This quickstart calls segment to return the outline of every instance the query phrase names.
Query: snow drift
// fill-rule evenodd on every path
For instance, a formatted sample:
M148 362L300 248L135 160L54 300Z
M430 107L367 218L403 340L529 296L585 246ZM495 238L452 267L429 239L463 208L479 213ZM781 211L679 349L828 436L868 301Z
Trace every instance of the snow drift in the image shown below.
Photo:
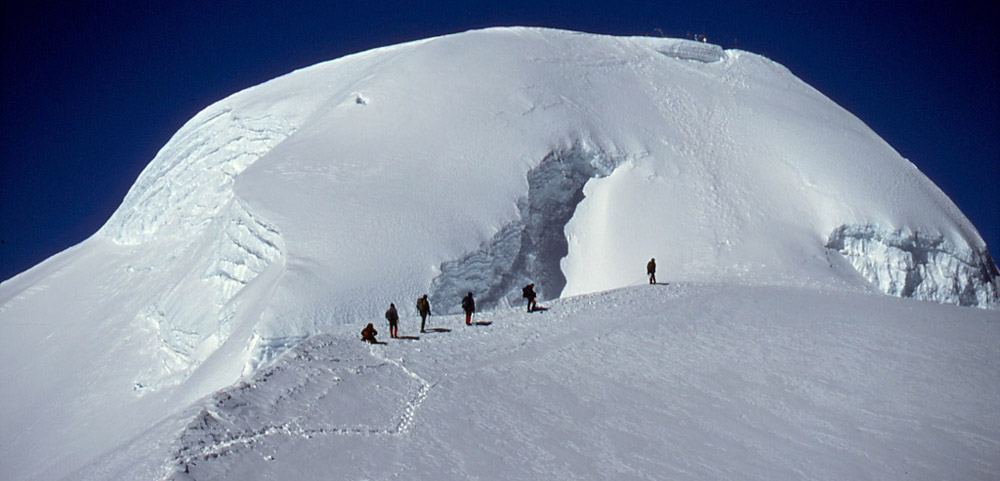
M998 305L997 270L975 228L939 189L860 121L777 64L754 54L686 40L603 36L543 29L502 28L470 32L373 50L305 68L236 94L205 109L184 125L152 161L108 223L91 239L0 285L1 379L16 394L3 418L4 433L31 432L23 443L3 442L4 459L18 459L9 471L19 477L57 477L143 428L122 420L123 415L154 420L255 370L306 337L342 325L376 320L391 301L412 315L415 297L428 292L438 313L454 311L463 293L475 291L481 307L502 307L519 302L519 286L535 280L544 299L596 292L643 282L644 262L656 256L662 279L883 293L986 308ZM28 453L54 443L76 448L62 458L39 460ZM43 399L56 414L45 425L71 426L65 434L41 428L37 409ZM81 362L97 374L84 380L61 371Z

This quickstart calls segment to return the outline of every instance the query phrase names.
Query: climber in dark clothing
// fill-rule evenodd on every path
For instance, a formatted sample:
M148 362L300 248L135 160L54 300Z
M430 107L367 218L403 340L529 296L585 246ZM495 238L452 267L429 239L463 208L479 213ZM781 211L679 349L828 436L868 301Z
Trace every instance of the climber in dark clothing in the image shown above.
M536 300L535 302L536 294L534 291L534 284L530 283L522 289L523 297L527 299L527 312L533 312L537 307Z
M647 274L649 278L649 284L656 284L656 279L655 275L656 267L655 258L651 258L651 259L647 264Z
M361 332L362 340L370 343L374 344L378 342L375 336L378 334L372 323L368 323L368 324Z
M391 302L390 307L386 312L385 316L389 324L391 338L397 338L398 332L398 323L399 317L395 305Z
M420 332L423 333L425 332L425 325L427 317L430 313L430 305L428 299L428 295L426 294L419 298L416 302L416 306L419 313L421 317L421 323Z
M472 315L475 311L475 304L472 292L470 292L462 299L462 307L466 315L465 321L466 325L471 325L471 319Z

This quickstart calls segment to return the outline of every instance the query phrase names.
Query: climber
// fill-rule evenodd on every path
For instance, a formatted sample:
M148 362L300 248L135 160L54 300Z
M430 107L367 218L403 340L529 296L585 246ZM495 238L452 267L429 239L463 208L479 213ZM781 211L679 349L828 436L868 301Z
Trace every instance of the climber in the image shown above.
M471 318L475 310L475 304L472 292L469 292L462 300L462 307L466 315L465 321L466 325L471 325Z
M372 323L368 323L368 324L361 332L362 340L373 344L379 343L378 342L375 336L378 334Z
M417 299L416 304L417 309L421 317L421 321L420 332L423 333L425 332L425 325L428 315L430 315L430 305L428 299L428 295L424 294L422 297Z
M390 334L390 338L397 338L398 332L398 323L399 317L394 303L390 303L390 308L386 311L385 316L389 324Z
M527 299L527 312L533 312L537 307L536 300L535 302L536 294L534 290L535 283L530 283L522 289L523 297Z
M656 279L655 275L656 267L655 258L651 258L651 259L647 264L646 269L647 267L647 274L649 278L649 284L656 284Z

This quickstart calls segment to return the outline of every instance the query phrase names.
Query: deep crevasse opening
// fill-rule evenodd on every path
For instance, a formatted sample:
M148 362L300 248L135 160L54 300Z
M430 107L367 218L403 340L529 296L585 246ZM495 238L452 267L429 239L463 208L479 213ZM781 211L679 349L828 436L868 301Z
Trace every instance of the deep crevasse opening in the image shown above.
M521 288L530 282L535 282L539 300L553 299L559 295L567 283L559 262L568 254L568 243L564 230L584 196L583 187L590 179L609 175L624 159L620 156L610 155L577 142L572 147L551 152L533 169L527 173L528 195L518 201L519 219L504 227L478 249L458 259L442 263L440 275L432 281L430 301L443 312L456 312L460 310L460 301L468 291L475 293L479 309L522 304Z

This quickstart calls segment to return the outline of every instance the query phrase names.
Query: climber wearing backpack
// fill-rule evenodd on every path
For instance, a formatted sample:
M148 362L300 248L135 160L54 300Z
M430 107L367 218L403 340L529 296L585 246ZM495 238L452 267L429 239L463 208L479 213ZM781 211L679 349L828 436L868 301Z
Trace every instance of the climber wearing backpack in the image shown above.
M656 284L656 276L655 278L656 267L655 258L651 258L651 259L647 264L647 274L649 278L649 282L651 285Z
M425 332L425 325L428 315L430 315L430 305L428 299L428 295L426 294L416 300L416 305L417 309L421 317L421 321L420 332L423 333Z
M386 311L385 316L389 324L390 334L390 338L397 338L398 332L398 323L399 317L394 303L390 303L390 308Z
M368 323L368 324L361 332L362 340L369 343L374 344L378 343L378 342L375 336L378 334L372 323Z
M530 283L522 289L523 296L527 301L527 312L533 312L537 307L536 300L535 302L536 294L534 290L535 283Z
M475 304L472 292L469 292L462 300L462 307L466 315L465 321L466 325L471 325L471 318L475 310Z

